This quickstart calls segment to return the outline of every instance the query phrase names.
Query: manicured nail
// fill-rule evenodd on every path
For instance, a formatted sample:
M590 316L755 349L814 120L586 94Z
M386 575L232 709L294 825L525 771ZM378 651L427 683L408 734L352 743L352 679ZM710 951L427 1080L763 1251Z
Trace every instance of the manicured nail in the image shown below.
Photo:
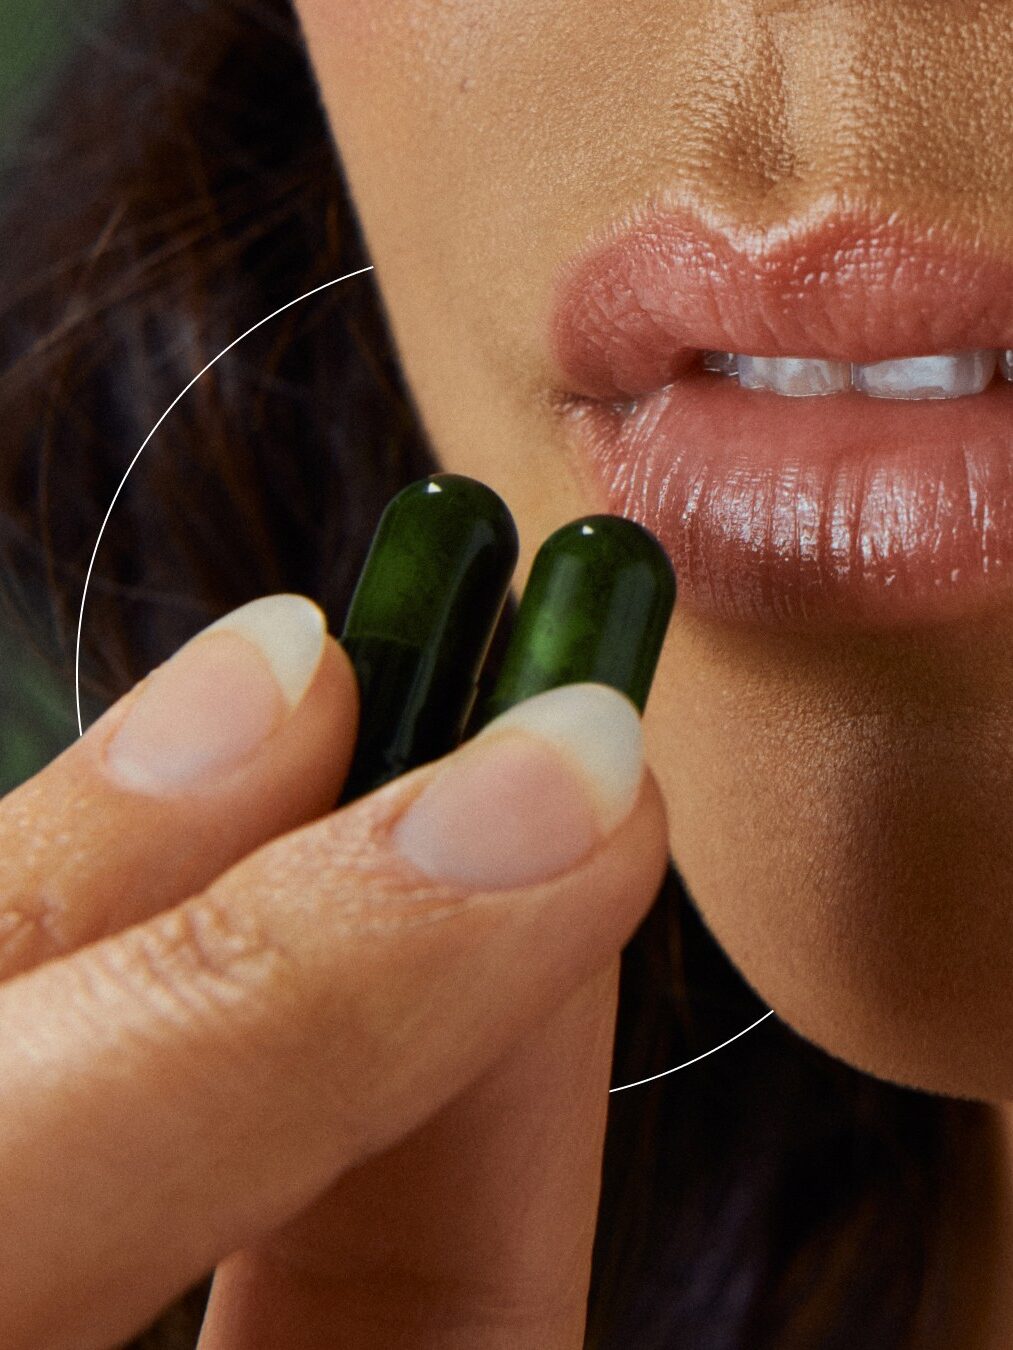
M399 820L393 832L393 845L404 858L430 877L480 889L512 888L543 881L574 866L627 815L637 797L643 769L643 737L637 709L627 697L604 685L585 683L564 686L538 694L505 712L447 760L433 780Z
M141 683L125 718L105 748L105 772L121 787L156 795L167 795L198 785L232 769L256 751L301 700L319 665L326 635L325 617L314 603L300 595L282 594L261 598L236 609L202 631Z
M407 486L391 500L381 517L348 610L340 640L357 671L361 716L355 754L341 800L346 803L408 770L446 754L457 745L474 698L478 676L508 591L518 552L517 531L510 512L499 496L482 482L462 475L438 474Z
M534 694L568 683L593 682L608 685L629 697L643 713L676 597L676 581L672 563L653 534L633 520L615 515L592 515L573 520L550 535L538 550L531 568L496 683L474 718L478 726Z

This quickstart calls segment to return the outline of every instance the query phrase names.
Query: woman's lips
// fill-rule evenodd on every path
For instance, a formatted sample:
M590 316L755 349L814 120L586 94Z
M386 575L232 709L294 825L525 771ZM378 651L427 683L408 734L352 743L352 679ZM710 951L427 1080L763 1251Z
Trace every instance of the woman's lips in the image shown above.
M982 394L954 400L906 402L848 393L800 400L738 387L734 380L699 370L701 350L867 362L907 356L1013 346L1013 267L947 232L853 210L763 235L719 233L682 211L648 214L573 262L560 282L550 335L561 378L559 405L598 494L604 491L609 509L635 518L656 532L677 566L681 604L725 618L783 624L908 625L959 616L1002 593L1013 576L1013 385L998 380Z

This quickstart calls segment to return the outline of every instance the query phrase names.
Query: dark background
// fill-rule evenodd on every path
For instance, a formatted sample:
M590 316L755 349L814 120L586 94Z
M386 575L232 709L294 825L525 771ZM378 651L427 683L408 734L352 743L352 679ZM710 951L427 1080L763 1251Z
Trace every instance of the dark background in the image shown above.
M110 0L74 0L73 5L57 0L3 0L2 35L0 46L0 165L2 190L17 171L19 156L25 149L21 134L30 120L33 108L45 97L49 82L75 43L100 35L100 21ZM0 623L0 795L33 773L77 736L72 683L33 650L23 633L6 628Z

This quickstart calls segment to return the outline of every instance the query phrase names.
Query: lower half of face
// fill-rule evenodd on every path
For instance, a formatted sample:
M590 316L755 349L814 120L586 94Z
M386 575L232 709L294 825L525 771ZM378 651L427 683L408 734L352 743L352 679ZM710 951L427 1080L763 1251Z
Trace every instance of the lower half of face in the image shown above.
M707 922L750 983L802 1035L869 1072L936 1091L998 1099L1013 1094L1013 595L1013 295L1013 3L960 17L956 7L868 0L772 7L745 0L642 0L616 7L578 1L300 0L298 8L406 375L441 465L489 482L511 506L521 534L520 586L544 535L579 514L604 510L632 515L656 531L677 564L681 595L644 722L651 759L669 805L672 854Z

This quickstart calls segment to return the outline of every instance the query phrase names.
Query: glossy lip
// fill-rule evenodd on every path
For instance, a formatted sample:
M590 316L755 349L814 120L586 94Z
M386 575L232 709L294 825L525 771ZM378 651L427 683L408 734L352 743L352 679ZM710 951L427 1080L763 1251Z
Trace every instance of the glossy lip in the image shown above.
M962 616L1005 594L1013 577L1013 386L999 379L982 395L952 400L909 402L872 399L852 393L802 400L738 388L735 381L699 370L700 350L860 361L1013 345L1013 265L958 232L871 210L833 205L798 222L764 232L716 228L689 208L646 208L568 264L558 281L549 335L560 378L556 404L576 446L589 489L612 510L650 527L668 550L680 579L680 603L720 618L771 624L877 627L920 624Z

